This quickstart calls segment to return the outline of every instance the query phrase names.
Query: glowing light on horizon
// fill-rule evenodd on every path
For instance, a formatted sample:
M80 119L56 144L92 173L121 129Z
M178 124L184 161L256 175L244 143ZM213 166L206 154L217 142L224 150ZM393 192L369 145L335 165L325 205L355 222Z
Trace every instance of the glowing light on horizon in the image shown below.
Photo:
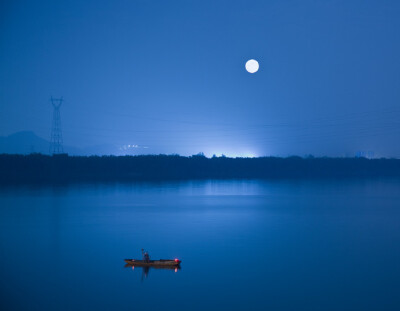
M146 149L149 147L145 146L142 146L134 144L126 144L119 147L119 150L124 150L137 149L144 148L142 149Z
M249 152L238 153L228 152L216 152L218 153L213 153L209 156L212 157L214 156L219 157L237 158L255 158L259 156L257 154Z

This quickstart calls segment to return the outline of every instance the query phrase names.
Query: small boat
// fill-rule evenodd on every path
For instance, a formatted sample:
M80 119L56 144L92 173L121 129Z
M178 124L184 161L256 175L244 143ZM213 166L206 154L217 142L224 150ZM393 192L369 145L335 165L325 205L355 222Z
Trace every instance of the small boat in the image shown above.
M135 259L124 259L125 263L132 266L151 267L179 267L181 262L180 260L176 259L167 259L151 260L147 261Z
M134 265L126 263L125 263L124 267L126 268L130 268L134 269L135 268L150 269L154 269L171 270L175 270L175 272L176 272L181 269L181 267L180 265L176 266L162 266L164 265L158 266L146 266Z

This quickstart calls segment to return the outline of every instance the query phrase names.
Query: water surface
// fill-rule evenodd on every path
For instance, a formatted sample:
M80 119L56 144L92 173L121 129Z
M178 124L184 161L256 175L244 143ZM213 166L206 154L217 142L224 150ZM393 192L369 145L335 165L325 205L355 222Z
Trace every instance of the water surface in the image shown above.
M81 185L54 187L0 189L0 306L2 310L268 310L400 310L400 181L204 181L200 182L93 185ZM123 258L140 258L140 248L148 249L152 258L178 258L182 260L182 267L179 271L150 269L146 276L140 268L125 268Z

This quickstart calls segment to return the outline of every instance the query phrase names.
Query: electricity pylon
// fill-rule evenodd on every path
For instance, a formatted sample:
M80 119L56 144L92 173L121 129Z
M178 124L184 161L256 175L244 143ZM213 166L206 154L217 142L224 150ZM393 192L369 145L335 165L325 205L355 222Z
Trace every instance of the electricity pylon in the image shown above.
M62 136L61 125L60 108L62 104L63 100L63 98L56 99L52 97L51 98L51 102L54 109L53 110L53 120L51 134L50 147L50 151L49 149L50 154L59 154L64 152L63 149L63 140Z

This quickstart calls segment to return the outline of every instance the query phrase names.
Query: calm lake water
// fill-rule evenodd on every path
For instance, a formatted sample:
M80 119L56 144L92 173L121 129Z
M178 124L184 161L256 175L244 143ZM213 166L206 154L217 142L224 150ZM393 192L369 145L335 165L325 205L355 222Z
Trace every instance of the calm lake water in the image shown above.
M195 182L144 184L81 185L56 187L0 189L0 310L273 310L400 310L400 181L205 181ZM178 258L182 260L181 270L148 270L147 277L141 268L125 268L123 258L141 258L140 248L148 249L152 258Z

